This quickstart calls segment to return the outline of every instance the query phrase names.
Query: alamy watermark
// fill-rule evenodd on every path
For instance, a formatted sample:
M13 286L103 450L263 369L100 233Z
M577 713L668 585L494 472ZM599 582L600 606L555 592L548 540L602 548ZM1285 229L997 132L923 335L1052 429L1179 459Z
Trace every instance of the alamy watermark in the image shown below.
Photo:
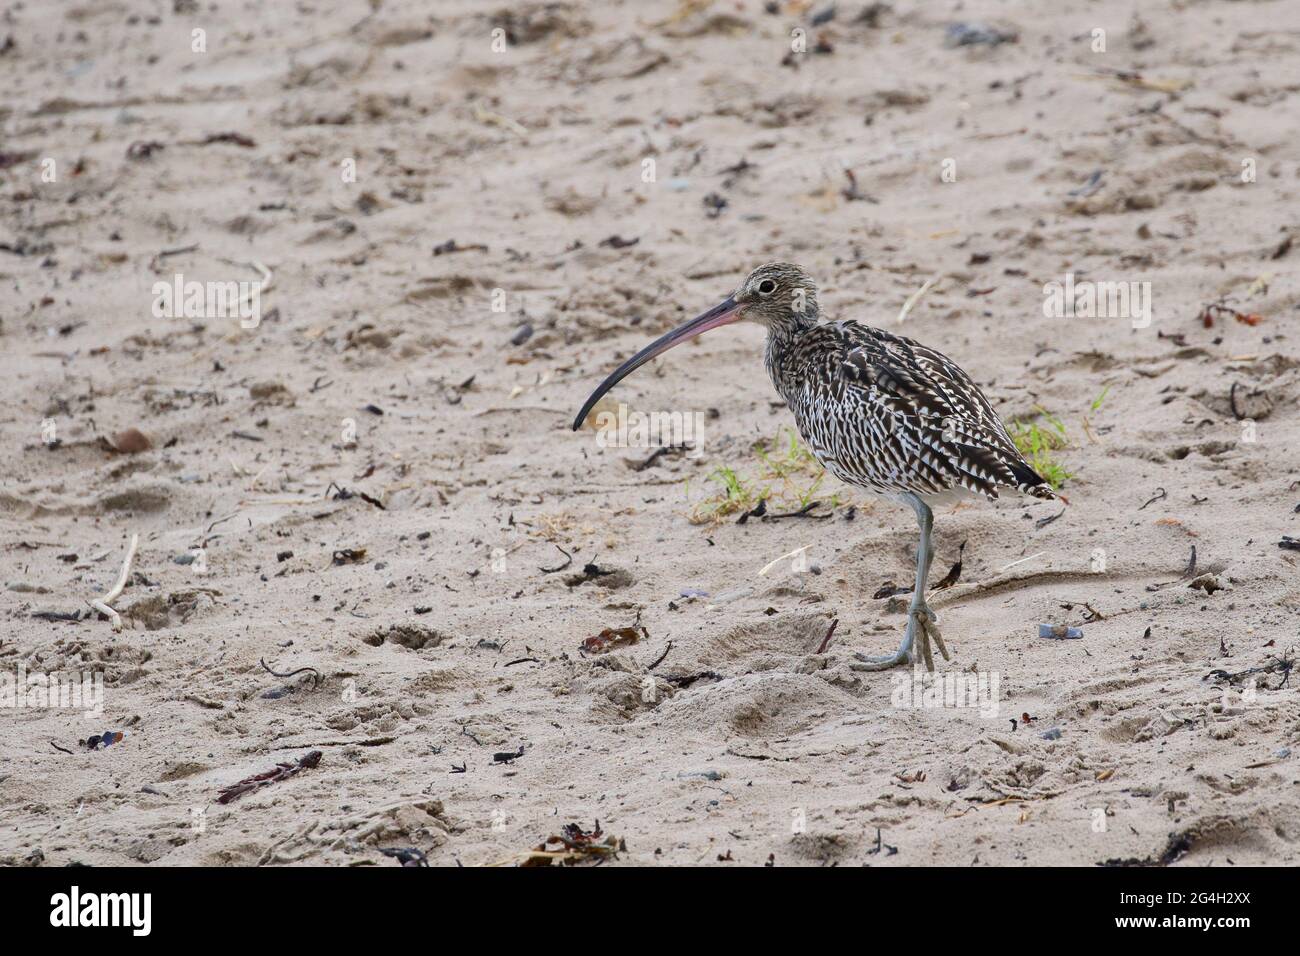
M0 709L82 709L86 718L96 718L102 716L104 709L104 674L100 671L28 673L25 664L19 663L13 675L7 671L0 673Z
M696 458L702 454L704 423L704 414L700 412L655 412L645 413L632 410L620 402L617 412L606 410L599 412L595 417L597 444L601 447L684 447L688 458Z
M151 290L153 296L152 313L156 318L238 318L243 329L255 329L260 325L262 280L220 281L200 282L196 280L185 280L184 274L176 273L171 282L156 281Z
M1043 284L1043 315L1047 318L1112 318L1131 319L1133 329L1149 328L1152 318L1152 304L1151 283L1147 281L1096 282L1089 280L1075 280L1074 273L1066 273L1064 283L1054 280Z
M967 708L978 709L981 717L989 719L998 717L1000 704L1000 676L997 672L981 671L950 671L934 674L915 666L911 674L894 674L891 678L891 706L902 709L956 709Z
M52 927L128 927L136 937L150 936L152 894L148 893L81 892L78 885L72 885L69 892L53 894L50 898L51 910L49 920Z

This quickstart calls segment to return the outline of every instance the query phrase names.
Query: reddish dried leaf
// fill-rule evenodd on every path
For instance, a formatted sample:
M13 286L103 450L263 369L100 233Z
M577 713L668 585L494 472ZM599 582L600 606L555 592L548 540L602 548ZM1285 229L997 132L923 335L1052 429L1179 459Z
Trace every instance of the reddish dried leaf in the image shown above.
M648 636L643 628L631 627L625 627L616 629L606 628L597 635L585 639L582 643L582 648L585 652L595 654L605 653L618 647L629 646L638 642L641 636Z
M146 451L153 447L149 438L136 428L130 427L112 435L109 443L113 450L125 454L134 454Z

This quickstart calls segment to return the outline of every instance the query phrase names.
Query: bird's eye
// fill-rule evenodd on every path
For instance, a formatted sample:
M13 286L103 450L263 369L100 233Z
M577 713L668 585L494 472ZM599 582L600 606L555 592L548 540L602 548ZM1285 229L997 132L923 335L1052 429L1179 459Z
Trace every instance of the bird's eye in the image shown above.
M776 284L774 280L766 279L759 283L757 288L759 293L762 295L770 295L776 291Z

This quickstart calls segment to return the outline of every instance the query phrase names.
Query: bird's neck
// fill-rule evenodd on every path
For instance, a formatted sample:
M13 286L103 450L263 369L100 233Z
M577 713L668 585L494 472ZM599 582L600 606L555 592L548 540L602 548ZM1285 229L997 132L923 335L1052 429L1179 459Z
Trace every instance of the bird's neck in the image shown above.
M817 325L819 317L816 313L792 313L787 317L769 323L765 353L765 366L774 385L783 398L789 399L785 394L785 387L794 381L793 369L789 367L794 360L800 338Z
M796 340L799 336L816 326L820 320L819 312L814 309L809 309L802 312L793 311L783 314L779 317L768 321L767 325L769 342L778 341L790 343Z

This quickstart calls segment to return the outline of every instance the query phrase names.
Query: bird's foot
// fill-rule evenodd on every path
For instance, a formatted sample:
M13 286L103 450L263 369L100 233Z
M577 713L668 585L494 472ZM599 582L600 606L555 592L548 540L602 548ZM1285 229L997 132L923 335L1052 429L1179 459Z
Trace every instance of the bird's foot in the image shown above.
M920 635L920 646L926 667L930 671L934 670L931 648L931 639L938 648L944 660L950 660L949 654L937 624L937 614L927 605L923 603L909 612L912 618L917 621L917 629ZM915 653L912 661L915 663Z
M949 660L949 655L937 625L937 615L924 602L909 607L908 622L904 638L897 651L890 655L876 657L859 653L854 655L860 663L849 665L855 670L874 671L887 669L907 663L918 663L918 651L928 671L934 670L931 646L931 639L937 646L944 659Z

